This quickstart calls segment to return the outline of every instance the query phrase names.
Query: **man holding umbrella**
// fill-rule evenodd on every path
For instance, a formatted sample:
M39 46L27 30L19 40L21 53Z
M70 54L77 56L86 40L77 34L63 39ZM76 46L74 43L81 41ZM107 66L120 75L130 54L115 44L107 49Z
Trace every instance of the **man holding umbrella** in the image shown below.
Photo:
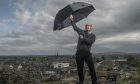
M96 37L92 32L93 29L92 24L88 23L85 25L85 30L81 30L81 29L77 27L75 23L76 23L85 18L92 12L95 10L95 9L92 4L91 4L84 2L75 2L71 4L69 4L65 7L63 9L59 10L55 17L54 24L54 29L53 27L54 32L56 30L60 30L64 28L68 28L67 27L72 25L74 30L78 33L79 37L77 48L76 55L76 59L78 71L79 79L79 84L83 84L84 80L83 69L84 62L86 62L89 68L92 81L92 84L97 84L97 79L95 71L93 62L92 57L92 53L90 52L92 44L96 41L95 40Z
M97 84L97 79L94 67L94 64L92 58L92 53L90 52L92 44L96 41L95 40L96 36L92 33L93 28L92 24L88 23L85 25L85 30L83 30L77 27L75 23L73 15L70 15L71 24L72 24L74 30L78 33L79 37L78 42L76 54L76 60L78 72L79 80L79 84L83 84L84 82L84 76L83 72L84 62L86 62L89 68L90 73L92 82L92 84Z

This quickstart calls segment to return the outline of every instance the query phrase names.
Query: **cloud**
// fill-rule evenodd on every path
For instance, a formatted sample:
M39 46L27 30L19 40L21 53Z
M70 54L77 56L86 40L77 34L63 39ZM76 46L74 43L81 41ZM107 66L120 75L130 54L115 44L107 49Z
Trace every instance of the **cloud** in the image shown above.
M130 4L125 4L127 5L123 6L122 10L121 10L114 16L119 17L121 18L118 19L117 17L116 20L117 22L125 24L134 25L139 23L140 21L138 18L140 18L140 13L139 9L140 11L140 6L139 5L140 1L136 0L132 1L129 0Z
M11 2L12 6L15 10L13 12L15 18L13 19L15 20L13 24L15 24L16 29L10 30L6 33L2 35L0 35L0 39L2 40L0 43L1 49L0 47L0 52L7 53L11 54L12 52L16 54L16 53L27 54L54 54L58 51L61 54L74 54L76 49L76 45L78 40L78 36L76 32L71 28L73 27L69 27L60 31L57 31L53 32L53 26L54 18L57 12L65 6L75 1L73 0L12 0ZM139 21L140 16L140 12L138 11L140 7L139 4L140 1L136 0L126 0L128 1L116 0L75 0L78 1L82 1L87 2L93 4L96 9L93 13L90 14L87 18L83 20L76 24L81 28L84 29L84 25L88 22L90 22L94 24L94 31L93 31L96 35L96 39L95 43L92 48L92 52L115 52L119 51L130 52L138 52L139 48L139 35L140 19ZM6 25L11 22L5 21ZM1 24L4 21L0 21ZM5 46L9 48L4 48Z
M133 33L122 34L124 35L120 34L122 35L116 35L105 38L100 39L98 43L99 44L105 43L116 42L136 42L140 41L140 36L139 38L140 32L135 32Z
M19 22L20 20L22 25L26 24L31 17L31 15L30 11L26 10L21 11L17 10L16 11L15 13L17 20L18 18Z

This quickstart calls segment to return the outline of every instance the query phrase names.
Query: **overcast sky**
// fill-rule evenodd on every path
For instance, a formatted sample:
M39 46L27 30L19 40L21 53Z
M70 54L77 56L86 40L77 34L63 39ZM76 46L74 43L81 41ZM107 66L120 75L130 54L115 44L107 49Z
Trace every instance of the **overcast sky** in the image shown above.
M97 9L95 11L90 14L87 18L77 23L78 26L82 29L84 29L84 25L88 22L89 22L93 23L94 27L93 33L97 36L96 40L92 47L91 52L95 53L110 52L126 52L135 53L140 52L140 0L0 0L0 55L4 55L2 54L8 55L19 54L23 55L28 54L56 54L57 52L60 54L74 54L76 50L77 40L78 42L78 36L76 32L74 31L72 27L69 27L62 30L53 32L53 26L54 18L57 12L61 9L67 5L72 3L76 1L87 2L94 5L93 6Z

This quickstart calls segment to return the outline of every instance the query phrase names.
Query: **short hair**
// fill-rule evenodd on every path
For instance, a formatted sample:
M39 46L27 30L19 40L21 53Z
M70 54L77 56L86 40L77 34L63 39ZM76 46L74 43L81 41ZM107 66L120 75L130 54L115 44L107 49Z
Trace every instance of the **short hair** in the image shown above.
M90 23L88 23L84 26L86 27L87 26L92 26L90 27L94 26Z

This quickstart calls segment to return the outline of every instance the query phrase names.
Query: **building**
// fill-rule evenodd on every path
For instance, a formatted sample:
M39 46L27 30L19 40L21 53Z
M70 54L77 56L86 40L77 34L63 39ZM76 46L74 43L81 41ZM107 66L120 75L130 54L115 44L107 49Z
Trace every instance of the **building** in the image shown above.
M69 68L70 67L70 63L64 63L59 62L51 64L54 66L52 67L57 69L60 68Z

